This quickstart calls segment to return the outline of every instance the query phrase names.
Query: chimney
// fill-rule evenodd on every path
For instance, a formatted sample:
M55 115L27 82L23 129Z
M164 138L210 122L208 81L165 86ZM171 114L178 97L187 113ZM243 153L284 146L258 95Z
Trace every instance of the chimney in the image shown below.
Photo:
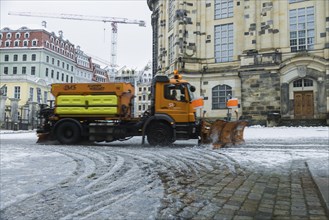
M63 38L63 31L61 29L58 33L60 38Z

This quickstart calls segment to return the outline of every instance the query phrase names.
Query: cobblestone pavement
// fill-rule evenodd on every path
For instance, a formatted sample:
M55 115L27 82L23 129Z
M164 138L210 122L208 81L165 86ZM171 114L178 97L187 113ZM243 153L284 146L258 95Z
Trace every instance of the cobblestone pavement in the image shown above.
M208 146L178 145L172 147L158 148L135 146L134 142L113 146L79 146L35 145L33 140L21 140L13 146L12 141L1 140L1 157L6 158L14 149L33 154L34 149L40 155L55 155L57 160L38 163L26 162L24 166L28 167L24 176L26 184L30 184L30 188L18 191L22 199L14 199L8 195L9 191L15 191L22 177L15 166L6 166L1 160L1 197L6 199L0 213L1 219L162 219L300 219L328 219L325 209L305 162L309 158L309 154L325 155L329 152L323 148L312 150L298 150L282 145L286 149L265 149L267 154L261 154L256 152L264 152L264 148L258 149L251 143L243 148L236 148L213 150ZM255 164L251 161L237 161L237 155L243 156L243 152L269 158L287 156L286 161L278 166L265 167ZM42 169L42 163L45 167L52 162L51 174L43 174L51 179L52 183L46 182L33 175L33 170ZM59 176L53 174L61 171L61 167L65 162L72 170ZM316 146L324 146L325 142L321 139ZM30 173L31 182L25 178ZM58 159L60 154L63 159Z
M227 169L220 169L210 172L206 172L199 176L185 176L178 173L173 177L169 177L165 174L161 175L166 187L165 192L165 196L162 202L162 207L158 217L161 219L175 219L179 218L194 219L327 219L325 211L317 194L317 190L315 186L304 162L302 161L293 161L289 168L291 172L279 175L266 172L253 172L249 170L238 167L235 174Z

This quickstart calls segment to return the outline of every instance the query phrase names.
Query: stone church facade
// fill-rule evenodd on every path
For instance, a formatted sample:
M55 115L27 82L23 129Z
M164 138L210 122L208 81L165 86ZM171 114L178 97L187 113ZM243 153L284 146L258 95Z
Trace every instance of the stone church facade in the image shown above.
M236 114L231 116L249 118L261 124L265 123L271 114L283 120L300 121L327 121L329 113L329 1L317 0L256 0L148 0L147 3L152 13L153 41L153 74L171 74L175 68L183 73L183 77L197 87L197 95L205 97L205 115L209 118L223 118L227 116L228 110L225 104L228 98L238 98L240 105Z

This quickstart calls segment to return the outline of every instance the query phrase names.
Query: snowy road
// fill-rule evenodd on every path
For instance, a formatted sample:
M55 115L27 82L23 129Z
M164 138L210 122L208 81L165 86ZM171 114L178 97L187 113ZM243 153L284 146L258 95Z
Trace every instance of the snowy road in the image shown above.
M309 161L315 163L329 159L328 139L329 135L328 127L306 128L273 128L251 127L245 130L246 145L214 150L209 146L197 146L195 141L180 141L172 147L152 147L140 145L141 139L137 137L125 142L84 146L37 145L35 133L15 134L1 134L1 202L1 219L173 219L177 218L214 219L240 217L244 219L259 217L263 219L270 218L278 219L296 217L327 219L324 208L305 163Z

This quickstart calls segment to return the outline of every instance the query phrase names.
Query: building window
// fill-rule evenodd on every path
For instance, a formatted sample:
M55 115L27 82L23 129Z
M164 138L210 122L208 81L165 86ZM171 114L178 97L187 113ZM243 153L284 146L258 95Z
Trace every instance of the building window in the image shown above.
M28 46L28 40L24 40L23 42L23 46L26 47Z
M4 67L4 74L6 74L7 76L8 72L8 67Z
M71 75L71 77L70 80L71 78L70 82L73 83L73 77Z
M46 56L46 62L49 63L49 56Z
M51 78L54 78L54 70L51 70Z
M28 32L24 34L24 38L29 38L29 36L30 36Z
M1 32L0 34L0 39L4 38L3 37L3 34Z
M170 35L168 42L169 46L168 44L168 58L169 66L174 60L174 54L175 56L174 49L174 35L172 35L174 34Z
M64 70L65 66L65 63L63 61L62 63L62 67Z
M26 74L26 67L22 67L22 74Z
M170 31L173 27L175 19L175 0L169 0L168 7L169 11L168 9L168 19L169 17L168 23L168 27Z
M27 61L27 55L25 54L23 54L22 59L23 61Z
M223 24L225 25L221 25L215 26L215 60L217 63L222 62L228 62L233 60L233 24Z
M215 19L221 19L231 17L233 17L233 0L215 0L214 6L215 8Z
M11 33L7 33L6 36L7 39L10 39L12 35Z
M33 40L32 42L32 46L37 46L37 40Z
M67 74L66 76L66 82L70 81L69 80L69 76Z
M10 47L10 41L6 41L5 44L6 47Z
M32 61L36 61L36 54L32 54L31 59Z
M18 61L18 55L16 53L13 57L14 62L15 61Z
M62 73L61 80L64 81L64 73Z
M29 94L29 101L33 101L33 100L34 96L33 98L34 92L34 88L30 87Z
M59 72L57 72L57 74L56 79L59 80Z
M44 104L46 104L48 100L48 92L46 91L44 91Z
M15 36L16 39L20 38L20 33L16 33Z
M313 80L309 79L297 79L299 80L295 80L293 83L293 87L297 88L300 87L298 88L307 87L313 87Z
M42 100L41 97L41 89L39 88L37 88L37 102L40 104Z
M3 86L5 87L2 87L1 91L3 96L7 96L7 86Z
M60 62L61 61L57 60L57 66L60 66Z
M231 87L227 85L219 85L212 88L212 109L225 109L226 107L226 102L228 98L228 97L232 95L232 87Z
M35 75L36 71L36 67L32 66L31 69L31 75Z
M14 98L19 99L20 99L20 86L15 86L14 89Z
M4 61L9 61L9 55L5 55L4 57Z
M54 58L52 58L52 63L54 66Z
M305 8L301 8L295 9L289 11L290 34L290 42L291 52L301 51L314 49L315 29L314 11L314 7L309 7Z
M19 41L17 39L14 43L14 46L17 47L19 46Z
M50 69L46 68L45 76L48 77L48 74L49 70Z
M13 74L17 74L17 67L13 67Z

